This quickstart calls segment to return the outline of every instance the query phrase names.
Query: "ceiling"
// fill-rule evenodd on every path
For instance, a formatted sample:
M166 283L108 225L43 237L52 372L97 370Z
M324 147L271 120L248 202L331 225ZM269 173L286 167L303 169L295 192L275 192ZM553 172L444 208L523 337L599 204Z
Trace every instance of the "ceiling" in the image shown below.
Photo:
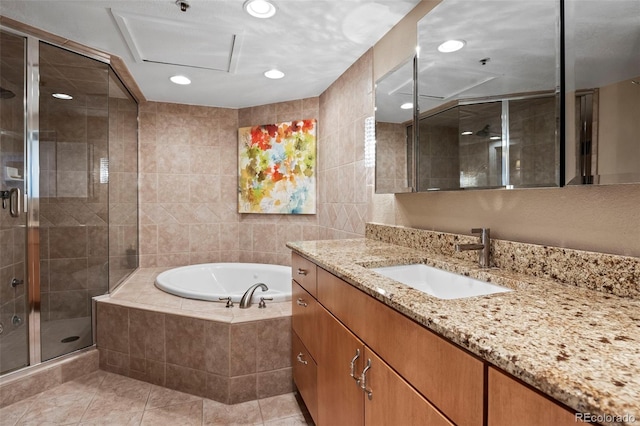
M185 13L171 0L2 0L0 10L2 15L80 43L122 57L147 100L154 101L233 108L240 108L318 96L420 1L413 0L273 0L278 12L271 19L261 19L250 16L243 9L244 0L188 0L190 7ZM181 86L170 83L169 77L177 74L188 76L193 84ZM285 77L278 80L267 79L262 73L275 67L285 73Z

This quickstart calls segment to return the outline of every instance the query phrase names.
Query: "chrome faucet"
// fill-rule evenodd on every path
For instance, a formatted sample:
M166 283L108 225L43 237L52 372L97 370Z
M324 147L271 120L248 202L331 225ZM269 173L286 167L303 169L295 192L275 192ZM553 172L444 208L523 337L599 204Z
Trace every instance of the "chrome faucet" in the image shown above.
M470 231L474 234L479 234L480 239L480 243L472 244L456 244L455 247L456 252L471 250L477 250L479 254L478 261L480 268L489 268L491 265L491 255L490 232L490 228L474 228Z
M268 287L263 283L256 283L249 288L243 295L239 303L239 308L244 309L249 308L252 304L252 300L253 294L257 288L261 288L262 291L268 291Z

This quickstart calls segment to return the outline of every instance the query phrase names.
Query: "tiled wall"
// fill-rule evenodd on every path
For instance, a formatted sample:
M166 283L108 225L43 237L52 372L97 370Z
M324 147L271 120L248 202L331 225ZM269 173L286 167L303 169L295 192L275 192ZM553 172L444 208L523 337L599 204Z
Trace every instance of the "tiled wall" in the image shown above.
M238 127L318 117L318 98L311 98L237 110L162 103L147 103L140 107L140 250L142 267L173 266L212 262L257 262L289 265L290 253L284 244L288 240L318 239L317 215L242 215L237 213L237 131Z
M368 212L368 205L373 189L373 168L364 168L364 119L373 115L372 51L368 51L357 61L320 96L320 126L319 151L319 222L321 239L348 238L362 237Z
M291 320L289 316L265 320L231 324L98 302L98 345L100 349L100 368L105 370L181 391L232 404L292 392L291 349Z
M407 192L409 184L407 173L408 172L407 151L407 126L401 123L394 123L376 122L376 155L375 182L376 190L383 193Z

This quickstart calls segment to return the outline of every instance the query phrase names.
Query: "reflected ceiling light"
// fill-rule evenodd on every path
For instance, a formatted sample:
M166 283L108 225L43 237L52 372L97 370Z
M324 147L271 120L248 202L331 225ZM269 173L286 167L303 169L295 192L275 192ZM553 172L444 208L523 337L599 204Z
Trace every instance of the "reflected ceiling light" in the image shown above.
M275 15L276 9L273 4L266 0L249 0L244 3L244 8L246 12L252 16L259 18L269 18Z
M500 140L501 138L501 136L492 136L491 135L490 140Z
M281 71L276 69L273 69L269 70L264 73L265 77L272 79L279 79L283 78L285 74Z
M460 134L463 135L471 135L474 133L471 131L464 131Z
M409 102L401 105L400 108L405 110L414 108L413 107L413 103Z
M447 40L438 46L437 50L443 53L449 53L457 51L461 49L465 46L466 42L463 40Z
M181 85L186 85L191 84L191 80L187 77L182 75L177 75L170 77L170 81L176 84Z
M63 93L56 93L52 94L52 96L57 99L66 100L70 100L74 98L70 95Z

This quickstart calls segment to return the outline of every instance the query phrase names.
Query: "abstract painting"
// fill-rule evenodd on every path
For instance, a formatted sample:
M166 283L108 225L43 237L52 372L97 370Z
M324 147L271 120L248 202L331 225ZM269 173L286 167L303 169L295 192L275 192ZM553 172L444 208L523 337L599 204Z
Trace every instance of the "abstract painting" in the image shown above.
M238 209L240 213L289 214L316 214L316 130L317 122L314 118L280 123L240 128L238 132L239 150Z

